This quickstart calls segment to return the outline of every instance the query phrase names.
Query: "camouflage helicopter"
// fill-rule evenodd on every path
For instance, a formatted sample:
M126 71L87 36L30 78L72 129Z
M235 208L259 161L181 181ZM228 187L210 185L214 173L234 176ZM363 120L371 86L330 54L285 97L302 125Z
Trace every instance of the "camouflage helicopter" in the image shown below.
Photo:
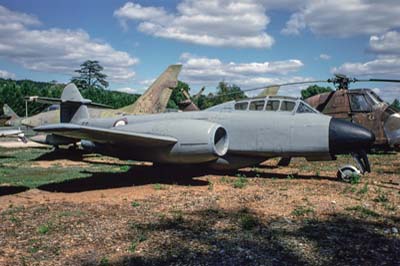
M378 151L386 151L393 150L400 151L400 112L381 99L372 89L365 88L349 89L349 84L359 82L400 82L400 80L384 79L362 79L350 78L341 74L335 74L334 78L324 81L335 85L336 89L335 91L323 93L309 97L305 101L319 111L335 118L342 118L361 125L374 133L376 138L373 146L373 150Z

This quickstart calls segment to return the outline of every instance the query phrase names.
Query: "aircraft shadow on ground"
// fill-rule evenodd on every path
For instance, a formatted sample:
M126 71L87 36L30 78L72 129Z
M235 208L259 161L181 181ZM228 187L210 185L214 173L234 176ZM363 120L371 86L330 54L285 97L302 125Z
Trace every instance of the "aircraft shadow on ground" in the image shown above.
M0 159L14 159L17 157L10 155L11 156L8 155L0 155Z
M336 177L316 175L304 175L296 173L290 174L275 173L267 172L248 171L242 170L238 170L237 173L240 174L244 175L247 177L267 178L270 179L307 179L320 180L341 181Z
M127 172L119 173L82 171L85 173L90 174L90 176L83 178L79 178L62 181L62 182L46 184L38 187L38 189L53 192L61 192L70 193L106 189L118 188L134 186L141 186L151 184L163 184L187 186L208 186L208 181L193 179L204 175L204 172L200 171L194 171L182 170L171 168L168 169L149 166L133 166Z
M172 238L171 242L167 245L162 241L152 243L151 249L147 249L143 252L123 256L109 262L113 265L238 265L398 265L400 258L400 239L379 233L387 228L388 224L360 219L341 213L331 215L324 219L302 220L297 220L290 222L280 217L265 221L249 211L240 210L206 209L198 211L182 213L176 217L134 222L135 230L139 230L140 234L149 237L162 234L167 239ZM234 224L243 224L243 216L251 217L251 224L246 223L248 227L235 226L230 228L229 232L224 232L219 229L221 221L228 221ZM88 258L87 254L77 254L75 258L84 264L98 265L87 260L98 260L99 255L95 258ZM314 248L308 249L301 243L307 243ZM137 234L131 233L130 238L134 241ZM300 246L292 245L301 242Z
M81 150L74 150L60 149L56 149L46 153L45 153L32 160L33 161L50 161L61 160L65 159L73 161L82 161L85 153Z
M29 190L29 187L21 186L0 186L0 196L5 196L20 193Z

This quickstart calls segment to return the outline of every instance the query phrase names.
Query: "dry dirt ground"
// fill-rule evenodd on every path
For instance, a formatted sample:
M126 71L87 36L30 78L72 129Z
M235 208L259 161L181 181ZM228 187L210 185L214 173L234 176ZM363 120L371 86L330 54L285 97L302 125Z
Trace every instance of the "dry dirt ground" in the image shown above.
M84 172L95 164L110 165L119 171L94 171L88 176L76 177L74 172L65 180L46 183L28 188L18 181L0 185L0 265L349 265L400 265L400 155L372 155L371 159L374 172L351 184L340 182L336 177L336 165L351 161L344 156L337 162L311 163L301 159L296 160L288 167L276 168L277 159L270 161L256 168L247 168L231 174L214 174L188 170L167 168L157 169L148 164L127 163L103 157L87 157L82 160L43 157L23 159L22 164L7 160L14 155L4 152L3 159L4 177L13 173L6 172L7 167L28 167L41 170L43 174L57 170L79 169Z

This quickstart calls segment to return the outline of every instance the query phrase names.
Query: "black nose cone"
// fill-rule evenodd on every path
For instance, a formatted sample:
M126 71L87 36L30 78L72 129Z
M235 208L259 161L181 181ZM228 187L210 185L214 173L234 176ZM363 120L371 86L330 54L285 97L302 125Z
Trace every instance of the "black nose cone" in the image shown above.
M340 119L332 118L330 122L329 131L329 148L331 154L346 154L363 150L367 152L375 140L375 135L369 130L359 125Z

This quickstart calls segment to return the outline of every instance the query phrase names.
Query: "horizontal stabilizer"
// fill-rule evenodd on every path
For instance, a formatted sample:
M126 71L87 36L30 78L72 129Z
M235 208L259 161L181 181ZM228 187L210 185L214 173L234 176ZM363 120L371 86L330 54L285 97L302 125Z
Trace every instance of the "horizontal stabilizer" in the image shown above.
M127 146L131 145L134 146L145 147L168 146L176 143L177 139L170 137L150 134L138 133L116 129L108 129L84 126L67 123L63 123L59 124L55 124L45 125L34 128L35 131L49 134L50 133L71 138L89 140L95 142L107 144L122 144Z
M0 130L0 137L5 137L9 136L22 134L22 131L18 129L9 129L5 130Z
M92 103L91 100L85 99L84 99L80 101L67 100L63 100L59 98L42 97L36 96L28 96L24 99L30 102L34 102L48 104L59 104L63 103L80 104L84 104L88 106L89 107L106 108L111 109L112 107L110 106L96 103Z

